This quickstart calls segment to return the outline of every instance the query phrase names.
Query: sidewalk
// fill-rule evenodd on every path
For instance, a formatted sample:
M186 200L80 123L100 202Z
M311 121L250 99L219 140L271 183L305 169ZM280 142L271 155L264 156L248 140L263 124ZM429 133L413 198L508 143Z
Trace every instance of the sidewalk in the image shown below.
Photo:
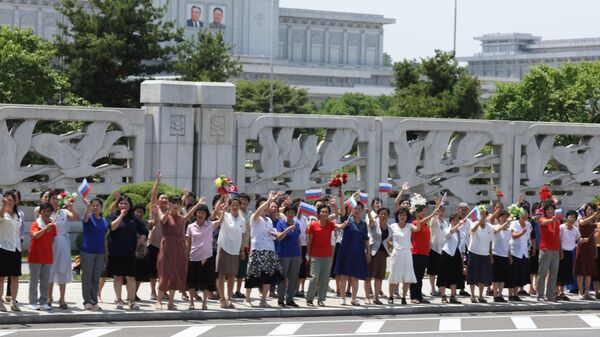
M66 300L70 309L62 310L55 307L52 311L34 311L27 308L29 282L20 282L18 298L22 312L15 312L0 313L0 324L65 323L77 322L140 321L227 319L301 317L367 315L437 314L454 313L531 311L562 310L600 310L600 301L578 301L574 295L571 301L554 303L538 302L533 297L523 297L524 302L493 303L491 297L486 297L490 303L480 304L471 304L468 297L457 297L463 304L440 304L440 298L427 297L433 304L399 305L399 299L392 305L387 305L387 299L381 299L386 305L364 305L364 292L361 281L358 297L361 301L361 306L341 306L339 298L329 292L325 307L308 308L303 297L294 299L301 308L278 308L276 299L269 299L270 308L258 308L258 292L255 288L252 293L254 307L245 306L242 299L234 299L235 309L220 309L218 301L208 301L209 310L203 311L198 309L191 311L187 310L189 303L181 301L181 294L176 294L176 303L179 311L155 311L153 302L148 300L150 295L149 283L142 283L138 294L142 299L139 311L123 310L116 310L114 302L113 282L107 282L102 293L104 302L99 304L104 310L100 312L83 311L80 281L72 283L67 286ZM430 292L429 281L424 279L423 291L427 296ZM54 287L54 298L58 298L58 286ZM387 294L387 282L384 281L383 291ZM330 281L330 287L335 288L334 281ZM196 308L200 308L201 304L196 303ZM127 293L123 287L123 296Z

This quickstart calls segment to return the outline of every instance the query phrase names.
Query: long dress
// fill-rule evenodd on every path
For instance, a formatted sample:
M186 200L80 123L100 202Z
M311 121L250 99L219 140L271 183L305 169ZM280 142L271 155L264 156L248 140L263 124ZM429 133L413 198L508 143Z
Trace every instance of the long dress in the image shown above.
M589 238L588 242L578 244L576 250L576 257L575 261L574 274L580 276L589 276L596 277L597 273L595 259L596 247L594 243L594 238L595 224L592 222L585 225L578 224L581 238Z
M348 220L348 225L344 228L342 242L340 246L335 271L335 275L346 275L355 277L359 279L364 280L368 275L365 248L365 241L368 241L368 232L366 224L362 220L357 224L351 216Z
M400 283L416 283L417 281L413 267L412 254L412 243L411 239L413 226L409 223L406 223L402 229L397 223L389 225L392 236L394 247L391 257L391 271L388 278L388 282L393 284Z
M50 282L60 284L66 284L72 282L71 257L71 251L70 249L71 245L68 232L67 217L67 213L61 209L52 215L52 221L56 226L56 230L57 234L53 241L53 262L50 269Z
M160 249L157 261L157 266L159 281L159 291L177 290L185 291L187 286L186 284L187 272L187 261L185 239L185 221L184 217L179 215L175 216L170 215L166 224L162 224L162 229L163 237L161 240Z

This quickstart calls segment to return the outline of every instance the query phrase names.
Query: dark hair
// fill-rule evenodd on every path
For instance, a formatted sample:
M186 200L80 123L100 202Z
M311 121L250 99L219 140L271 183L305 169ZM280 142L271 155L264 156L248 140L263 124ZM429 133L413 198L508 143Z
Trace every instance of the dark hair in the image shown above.
M134 212L139 209L143 211L145 215L146 211L146 207L144 205L140 204L135 204L137 205L133 206L133 212Z
M381 199L378 197L374 197L371 202L371 207L372 209L374 204L377 200L378 201L381 203Z
M199 6L195 5L194 4L191 8L191 10L196 9L197 9L201 12L202 12L201 8Z
M566 218L567 218L572 215L573 217L574 215L575 219L577 219L578 213L574 210L568 210L566 214Z
M259 208L261 203L264 202L265 202L269 199L262 197L260 197L256 200L255 207L257 209Z
M241 193L239 196L240 201L241 200L244 199L248 201L246 202L250 202L251 199L249 195L245 193Z
M358 202L356 206L354 207L357 208L359 206L364 210L365 207L363 203L362 202Z
M427 205L416 205L415 208L415 213L420 212L426 209Z
M404 208L401 208L397 210L394 215L395 219L395 220L398 224L399 220L399 216L401 213L405 214L407 218L410 216L410 213L408 209Z
M52 190L48 189L43 189L40 194L39 196L40 198L41 199L45 193L48 193Z
M177 204L175 203L181 204L182 202L181 198L180 196L172 195L174 196L170 196L168 200L169 200L169 204L170 203Z
M12 198L14 203L12 212L15 213L20 220L20 217L18 213L18 207L16 201L16 199L17 197L15 192L11 190L4 193L4 198L9 197L11 197ZM3 217L3 214L2 215Z
M389 209L385 207L382 207L377 211L377 215L381 215L379 214L383 211L385 211L389 217L390 214L390 210Z
M290 211L292 211L296 214L297 213L297 209L291 206L286 206L284 209L283 213L286 214Z
M331 210L329 206L330 205L322 205L317 208L317 213L320 214L321 210L325 208L329 211L327 212L331 212Z
M203 204L202 204L198 206L194 215L197 217L197 213L201 211L204 211L206 214L206 218L207 220L210 219L211 214L209 209L207 205Z
M221 195L217 194L213 197L213 199L211 204L214 210L216 204L219 200L221 197Z
M233 201L237 201L240 205L241 203L241 201L239 197L232 197L234 198L230 198L228 202L228 204L230 207Z
M12 190L9 191L12 192L13 192L18 199L20 202L22 198L21 195L20 191L16 189L12 189Z
M50 199L55 196L58 195L59 195L63 192L65 191L62 189L51 189L48 198Z
M545 203L543 207L544 214L548 209L553 208L551 209L556 209L556 206L551 202L547 203Z
M510 215L509 214L509 212L505 210L504 210L500 212L499 217L506 216Z
M44 203L42 203L39 207L39 212L40 212L47 209L51 209L53 210L52 204L51 204L48 202Z
M185 195L186 199L188 197L192 197L195 201L196 197L196 194L193 192L189 192Z
M90 202L90 204L94 202L97 202L101 205L99 206L103 206L104 204L103 200L102 199L95 197L97 198L93 198Z
M123 195L120 196L117 202L117 205L124 201L128 202L130 207L129 208L127 215L128 216L132 216L133 214L133 204L131 198L128 196L123 194Z
M584 214L586 210L587 211L588 208L591 208L594 212L598 209L597 208L596 204L592 203L587 203L586 205L585 203L584 210Z
M451 216L450 214L449 221L453 221L454 219L459 218L460 220L460 215L457 213L453 213Z
M214 13L214 12L219 11L220 11L222 15L224 13L222 8L220 7L215 7L213 10L213 15Z

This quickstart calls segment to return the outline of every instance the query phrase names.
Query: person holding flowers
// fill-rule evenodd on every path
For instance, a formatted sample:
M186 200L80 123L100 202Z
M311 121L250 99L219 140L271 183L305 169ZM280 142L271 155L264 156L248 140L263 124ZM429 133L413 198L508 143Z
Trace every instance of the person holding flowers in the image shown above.
M576 254L574 272L577 277L577 282L580 300L595 300L589 293L592 278L595 278L599 275L595 261L597 256L595 232L596 228L595 222L599 212L595 204L589 203L584 206L584 216L577 221L579 230L581 237L576 247Z
M509 211L501 211L494 226L493 225L494 235L492 249L493 259L492 274L493 300L495 302L507 302L502 295L504 286L507 282L510 275L509 270L511 262L510 243L511 233L508 228L508 226L511 220L509 207ZM520 213L515 211L513 216L517 218ZM510 207L517 207L514 205Z
M508 209L512 216L517 219L511 222L508 229L511 233L511 238L509 242L512 262L510 266L510 276L507 281L506 285L509 290L509 301L521 301L518 292L520 288L530 283L529 268L529 251L528 247L532 230L532 226L529 220L529 214L527 210L520 205L514 206Z
M557 301L554 295L560 258L560 222L555 213L555 204L546 200L543 209L544 215L540 219L540 243L539 264L537 286L537 297L538 301Z
M480 220L471 225L470 234L471 238L468 249L469 253L467 268L467 282L470 286L472 303L484 303L488 302L483 298L484 287L492 284L492 273L491 266L493 257L492 254L492 245L494 232L488 219L488 211L486 205L479 205ZM479 296L475 298L475 286L477 286L479 291Z
M67 220L74 221L79 220L79 215L77 211L73 206L75 200L76 194L69 194L65 191L55 190L50 191L49 200L53 208L53 213L51 217L51 221L55 226L57 234L53 242L53 262L50 271L50 275L48 287L48 305L51 307L53 300L52 296L54 283L58 283L60 293L59 304L59 308L63 309L67 309L68 307L65 301L66 284L72 282L71 259L71 244L68 231Z

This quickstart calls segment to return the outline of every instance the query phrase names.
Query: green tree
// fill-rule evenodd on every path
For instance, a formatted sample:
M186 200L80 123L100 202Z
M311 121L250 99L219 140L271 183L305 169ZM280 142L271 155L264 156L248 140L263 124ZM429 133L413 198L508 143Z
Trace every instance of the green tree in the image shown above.
M391 55L386 52L384 52L383 55L383 65L386 66L393 66L393 61Z
M330 98L326 99L319 109L319 113L323 114L334 115L368 116L381 116L384 114L384 110L380 104L380 102L377 98L358 93L347 93L338 98Z
M315 112L315 107L310 101L306 90L287 85L280 81L273 81L273 113L308 114ZM248 112L260 112L269 113L269 80L259 80L254 82L248 81L238 81L236 84L236 102L235 111Z
M56 99L60 93L68 86L68 81L52 66L57 51L50 42L38 36L30 29L11 28L7 26L0 26L0 102L4 103L25 104L46 104Z
M180 42L182 38L182 29L175 29L175 22L163 20L167 9L166 5L158 8L153 6L153 0L91 0L84 3L76 0L61 0L61 5L56 8L67 19L68 23L59 23L60 33L56 42L67 75L76 94L93 103L98 103L106 106L129 107L139 106L139 86L144 77L152 76L165 70L172 58L176 48L173 42Z
M585 62L578 64L565 64L557 69L546 65L542 65L532 68L530 73L526 75L520 83L497 83L495 92L490 99L486 107L486 118L491 119L559 122L600 123L600 62Z
M482 114L482 107L480 101L480 85L477 79L469 75L464 67L460 67L455 61L454 54L437 50L434 57L421 59L421 62L405 60L394 64L394 75L395 101L388 111L390 115L418 117L453 118L479 118Z
M239 57L235 57L230 54L232 47L225 42L221 30L213 34L207 28L196 33L190 40L186 40L178 45L177 59L173 62L173 70L178 74L182 75L181 80L194 81L224 82L230 78L240 76L242 72L242 68L239 62Z

